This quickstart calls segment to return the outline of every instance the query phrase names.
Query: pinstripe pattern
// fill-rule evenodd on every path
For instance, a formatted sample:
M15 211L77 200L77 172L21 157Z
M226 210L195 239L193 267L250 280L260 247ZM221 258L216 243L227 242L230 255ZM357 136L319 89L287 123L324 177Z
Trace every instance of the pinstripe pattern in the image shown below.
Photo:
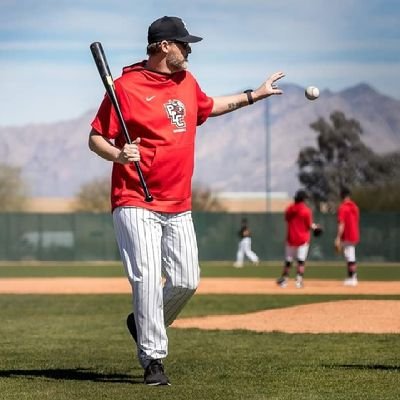
M168 353L168 339L166 333L166 327L172 323L183 307L194 293L199 283L199 271L197 246L191 211L176 214L160 213L137 207L119 207L113 211L113 218L116 237L126 274L132 287L133 295L133 305L138 337L138 354L141 364L145 369L151 359L161 359L166 357ZM166 278L163 286L162 277Z

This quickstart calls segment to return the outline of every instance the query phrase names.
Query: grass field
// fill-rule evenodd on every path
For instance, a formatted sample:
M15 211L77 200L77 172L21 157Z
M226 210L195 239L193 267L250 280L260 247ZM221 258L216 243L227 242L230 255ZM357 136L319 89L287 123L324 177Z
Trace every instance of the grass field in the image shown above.
M0 264L0 278L11 277L117 277L124 276L123 268L120 263L57 263L48 262L40 264L36 263L6 263ZM233 268L231 262L201 262L201 275L204 277L248 277L275 278L280 275L282 268L282 262L265 262L256 267L250 265L240 269ZM393 263L389 264L367 263L361 263L359 267L359 277L363 280L386 281L400 280L400 264ZM308 262L306 269L306 278L317 279L343 279L345 276L345 265L343 262L339 263L327 262L323 263L319 262Z
M0 295L1 322L0 327L0 399L38 399L67 400L78 399L186 399L288 399L299 400L384 399L391 400L400 398L400 335L350 334L310 334L258 333L246 331L210 331L169 329L170 354L165 363L167 372L172 382L172 387L149 388L142 384L142 371L139 367L130 337L125 327L125 317L130 308L130 297L126 295ZM400 296L308 295L196 295L189 303L180 317L216 314L236 314L295 305L347 299L389 299L400 300ZM0 276L123 276L121 265L52 265L40 266L6 265L0 266ZM208 263L201 266L203 276L246 276L275 277L280 271L280 263L273 263L236 270L229 265ZM360 274L364 280L400 280L400 265L361 265ZM306 273L310 278L343 279L344 267L339 264L318 265L310 264Z

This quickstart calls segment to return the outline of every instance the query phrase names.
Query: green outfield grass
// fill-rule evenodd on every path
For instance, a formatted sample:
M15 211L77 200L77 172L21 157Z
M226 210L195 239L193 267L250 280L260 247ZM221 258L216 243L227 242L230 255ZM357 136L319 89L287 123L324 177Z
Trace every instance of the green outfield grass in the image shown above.
M4 263L0 265L0 278L5 277L120 277L124 276L122 264L117 262L113 263L80 263L76 262L70 263L53 263L49 262L43 263L27 263L19 262L11 264ZM201 273L202 277L249 277L276 278L281 272L282 266L282 262L263 262L257 267L250 265L240 269L233 268L232 262L201 262ZM359 278L366 281L370 280L387 281L400 280L400 263L359 263ZM314 261L307 264L305 277L313 279L343 279L346 273L345 262L316 262ZM293 269L292 274L295 273Z
M244 331L210 331L169 329L170 353L165 365L173 386L149 388L141 384L142 376L125 323L125 317L130 308L130 297L126 295L0 295L1 322L0 327L0 398L4 400L19 399L64 400L133 399L216 400L220 399L329 400L355 399L370 400L391 400L400 398L399 373L400 335L351 334L323 334L317 335L273 333L256 333ZM181 316L190 316L223 313L238 313L348 298L400 299L400 296L331 296L249 295L243 296L227 295L197 295L191 300Z

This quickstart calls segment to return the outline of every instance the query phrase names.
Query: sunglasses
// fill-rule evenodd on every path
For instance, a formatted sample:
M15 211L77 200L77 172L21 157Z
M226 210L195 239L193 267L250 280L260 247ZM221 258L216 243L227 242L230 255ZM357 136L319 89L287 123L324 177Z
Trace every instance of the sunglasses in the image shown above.
M170 40L172 41L168 41L168 43L175 43L182 46L183 47L185 51L190 51L191 49L190 44L188 42L184 42L176 40Z

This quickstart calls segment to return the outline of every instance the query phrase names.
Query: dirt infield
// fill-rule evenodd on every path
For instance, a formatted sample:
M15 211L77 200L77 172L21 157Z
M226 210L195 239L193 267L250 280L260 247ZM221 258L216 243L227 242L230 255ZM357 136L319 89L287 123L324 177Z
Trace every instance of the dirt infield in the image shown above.
M177 320L172 326L178 328L225 329L244 329L258 331L277 331L295 333L361 332L372 333L400 333L400 301L388 300L349 300L297 306L240 315L210 316L199 318L190 318ZM356 287L345 287L341 281L313 280L307 280L304 289L296 289L293 283L284 289L278 287L272 279L241 278L203 278L196 294L294 294L298 295L311 294L373 294L400 295L400 282L362 282ZM130 293L131 289L125 278L2 278L0 282L0 294L107 294Z
M226 330L241 329L262 332L271 332L276 331L290 333L394 333L400 333L400 301L374 300L348 300L346 301L327 302L308 305L295 306L276 310L270 310L239 315L224 315L182 319L175 321L172 327L181 328L190 328Z
M306 280L304 289L295 289L293 280L285 290L277 286L274 280L270 279L250 278L202 278L196 294L294 294L298 295L311 294L388 294L400 295L400 281L387 282L360 282L357 287L344 287L342 281L326 280ZM130 286L126 278L2 278L0 282L0 293L17 294L106 294L131 293Z

